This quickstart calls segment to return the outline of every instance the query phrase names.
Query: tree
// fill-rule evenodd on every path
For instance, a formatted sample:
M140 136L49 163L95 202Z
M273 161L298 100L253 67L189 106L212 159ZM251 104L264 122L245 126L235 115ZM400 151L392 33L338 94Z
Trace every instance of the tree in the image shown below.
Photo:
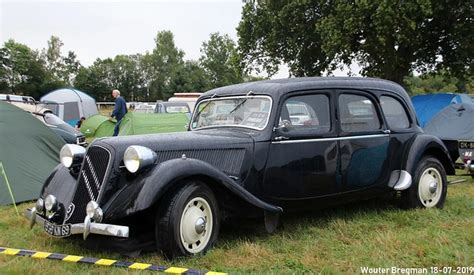
M51 36L47 43L48 47L42 50L41 58L43 59L48 76L47 82L48 82L54 86L64 87L65 86L72 86L74 79L78 73L81 66L80 62L77 60L77 56L73 51L69 51L67 56L62 56L62 47L64 44L59 37Z
M174 34L170 31L161 31L157 33L155 40L156 47L152 50L154 51L146 57L149 70L152 74L152 80L150 84L150 90L152 98L161 99L166 99L172 96L174 91L171 86L170 86L176 76L178 70L183 64L184 52L176 47L174 41Z
M413 95L420 94L441 93L439 92L448 93L473 93L474 76L467 80L460 79L453 77L446 73L441 72L437 74L427 74L419 76L412 76L406 77L404 81L409 93Z
M387 0L377 1L316 0L300 1L262 1L248 0L243 8L242 19L238 26L239 48L242 58L251 69L263 68L270 74L275 73L282 62L287 63L293 76L321 75L326 70L331 71L343 64L349 65L355 61L361 66L363 75L380 77L402 83L404 77L414 71L429 72L442 69L460 78L473 74L473 51L472 42L473 8L472 1L446 1L442 0L394 1Z
M37 98L43 94L44 84L44 79L47 77L42 63L37 52L31 50L28 46L18 43L13 40L8 40L0 50L0 87L2 87L2 92L17 94L29 95Z
M206 72L200 65L197 61L186 61L183 66L180 66L176 72L175 76L172 81L170 85L170 90L177 92L203 92L207 90L210 84Z
M74 84L78 89L83 90L87 92L97 100L102 101L110 101L110 93L114 87L112 82L113 82L110 78L111 75L112 59L108 59L102 60L98 58L92 65L88 67L84 67L80 68L78 73L75 79Z
M79 72L79 70L82 66L80 62L77 60L77 56L73 51L69 51L67 56L66 56L62 58L64 63L64 69L61 74L61 78L64 82L70 86L72 86L75 78Z
M200 63L208 75L213 88L238 83L243 82L244 74L241 68L240 59L237 51L235 42L227 35L221 35L218 33L212 33L209 40L203 43L200 51L201 51Z
M53 80L60 80L61 78L60 76L62 71L64 70L64 65L63 60L61 54L61 48L64 44L60 39L60 38L55 36L51 36L47 43L48 45L47 49L43 49L43 56L46 66L46 70L50 73Z

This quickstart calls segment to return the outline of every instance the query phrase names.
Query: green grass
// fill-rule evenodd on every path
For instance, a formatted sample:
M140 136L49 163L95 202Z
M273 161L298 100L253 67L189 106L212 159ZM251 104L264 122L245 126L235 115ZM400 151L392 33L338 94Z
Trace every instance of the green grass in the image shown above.
M118 254L93 251L80 247L81 242L48 237L37 225L30 232L27 220L16 215L13 207L0 207L0 246L102 258L106 258L189 268L237 273L309 273L314 272L331 273L359 273L362 266L377 267L392 267L474 266L474 182L468 176L466 182L449 186L447 200L444 209L401 210L393 203L376 200L332 208L313 213L283 218L279 228L275 234L270 235L266 233L261 221L246 221L232 228L224 227L221 232L217 246L204 256L171 261L167 261L157 253L148 253L134 259L124 257ZM39 260L23 257L16 257L0 255L0 273L6 274L65 273L84 273L97 274L106 272L121 273L130 273L130 270L68 263L51 260ZM32 202L18 206L21 211L32 206Z

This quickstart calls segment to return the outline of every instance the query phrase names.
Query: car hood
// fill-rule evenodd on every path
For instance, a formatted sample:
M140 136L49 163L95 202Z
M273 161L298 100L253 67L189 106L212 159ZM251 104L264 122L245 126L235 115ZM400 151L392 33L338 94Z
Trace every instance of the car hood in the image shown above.
M229 130L204 130L200 131L192 131L175 133L159 134L153 134L130 136L125 136L104 138L96 140L92 145L101 145L113 150L116 154L126 150L126 148L132 145L139 145L147 147L157 152L159 151L178 150L203 149L234 148L253 147L254 139L248 134L241 132Z
M255 141L249 134L235 130L218 130L206 129L206 130L183 132L178 133L156 134L105 138L96 140L89 146L100 146L108 150L112 156L113 160L113 169L118 172L123 165L123 156L126 149L132 145L138 145L148 147L157 153L157 163L161 163L165 161L182 157L184 155L188 158L198 159L208 163L220 170L229 175L235 176L243 180L246 176L252 164L251 160L254 153Z

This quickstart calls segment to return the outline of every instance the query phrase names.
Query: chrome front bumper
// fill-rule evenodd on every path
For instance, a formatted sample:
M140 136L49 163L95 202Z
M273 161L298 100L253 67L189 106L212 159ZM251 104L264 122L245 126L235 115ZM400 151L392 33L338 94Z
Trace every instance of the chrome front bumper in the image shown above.
M84 222L79 224L70 224L70 231L68 235L62 236L65 237L70 235L79 234L83 234L84 241L89 234L95 234L111 236L127 238L129 237L129 227L125 226L99 223L92 222L90 218L86 215ZM35 223L42 225L44 229L46 223L51 223L43 218L37 214L35 206L31 209L27 209L25 212L25 216L30 220L30 226L33 227Z

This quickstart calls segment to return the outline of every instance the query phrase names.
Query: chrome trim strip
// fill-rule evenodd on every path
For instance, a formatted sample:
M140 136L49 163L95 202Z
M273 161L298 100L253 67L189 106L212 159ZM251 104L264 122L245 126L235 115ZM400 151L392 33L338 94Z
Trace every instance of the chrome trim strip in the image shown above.
M89 180L86 175L84 171L85 170L81 170L81 174L84 180L84 182L86 185L86 187L88 191L89 195L91 199L92 200L94 201L95 199L90 185Z
M327 138L309 139L289 140L276 141L272 141L272 144L296 143L298 143L317 142L330 141L349 140L356 139L366 139L371 138L386 137L390 136L387 134L377 134L373 135L365 135L355 136L341 137Z
M92 222L89 227L90 233L95 234L111 236L127 238L129 237L129 226L114 225L110 224L96 223ZM44 226L45 220L41 216L37 215L33 209L26 209L25 214L26 218L30 220L34 219L37 224ZM71 224L71 234L83 234L86 229L85 223L80 223L78 224Z
M100 191L100 187L98 178L95 171L91 161L88 155L86 155L86 159L88 166L89 164L89 168L91 171L91 173L93 177L95 184L98 190Z

